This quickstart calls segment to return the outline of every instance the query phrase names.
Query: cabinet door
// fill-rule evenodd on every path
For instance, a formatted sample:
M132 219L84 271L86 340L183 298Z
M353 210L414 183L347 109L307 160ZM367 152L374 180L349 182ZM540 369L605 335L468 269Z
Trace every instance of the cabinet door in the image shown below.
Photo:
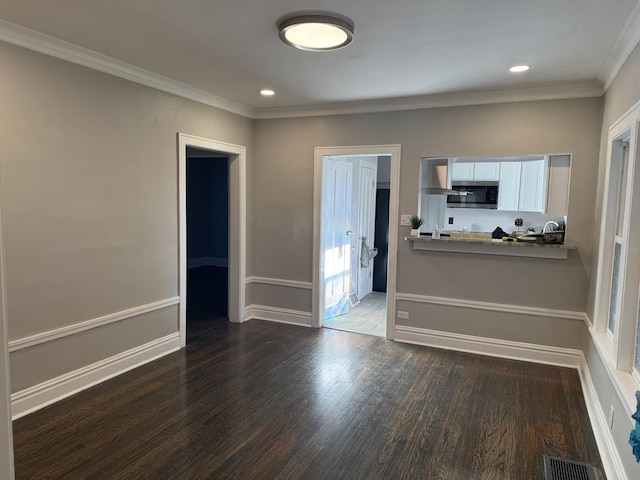
M499 181L500 177L500 162L476 162L474 172L474 181Z
M519 211L544 212L546 200L546 186L545 175L546 171L544 159L537 161L526 161L521 163L521 173Z
M452 181L470 181L474 180L474 167L476 165L472 162L466 162L460 163L456 162L452 164L452 172L451 177Z
M521 176L521 162L504 162L500 167L499 187L498 210L513 211L518 211L519 209L520 186Z

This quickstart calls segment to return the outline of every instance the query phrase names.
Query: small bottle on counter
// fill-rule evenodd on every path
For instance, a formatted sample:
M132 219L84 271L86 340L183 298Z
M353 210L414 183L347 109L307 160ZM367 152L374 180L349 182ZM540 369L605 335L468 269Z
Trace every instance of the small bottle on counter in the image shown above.
M432 239L440 239L440 231L439 226L438 224L434 224L433 230L432 233Z

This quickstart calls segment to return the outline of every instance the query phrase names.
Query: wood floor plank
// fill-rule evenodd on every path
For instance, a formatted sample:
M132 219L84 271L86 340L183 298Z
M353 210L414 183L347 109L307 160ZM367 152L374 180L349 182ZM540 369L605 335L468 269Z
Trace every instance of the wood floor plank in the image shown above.
M590 427L578 377L574 370L396 343L375 337L331 330L316 330L258 321L237 325L213 321L201 321L189 326L189 347L122 375L14 422L16 475L18 480L59 479L190 479L434 479L459 480L542 479L544 453L602 466Z

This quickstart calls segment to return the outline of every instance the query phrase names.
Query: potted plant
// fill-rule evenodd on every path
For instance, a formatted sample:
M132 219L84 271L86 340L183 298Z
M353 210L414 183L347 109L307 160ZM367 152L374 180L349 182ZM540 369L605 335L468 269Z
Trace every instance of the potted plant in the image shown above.
M420 228L424 223L424 219L421 218L416 215L412 215L410 219L410 223L412 228L411 231L410 235L412 236L419 237L420 233Z

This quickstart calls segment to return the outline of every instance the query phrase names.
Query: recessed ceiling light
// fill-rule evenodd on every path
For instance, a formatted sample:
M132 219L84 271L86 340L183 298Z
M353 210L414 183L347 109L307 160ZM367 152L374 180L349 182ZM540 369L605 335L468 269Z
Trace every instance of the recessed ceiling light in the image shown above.
M276 93L273 90L269 89L262 89L261 91L260 89L260 94L264 96L272 96Z
M509 71L513 73L519 73L527 71L531 68L530 67L529 65L516 65L509 68Z
M279 22L278 27L280 39L287 44L302 50L313 51L329 51L345 47L352 42L354 33L354 25L350 20L330 15L298 15L289 17Z

